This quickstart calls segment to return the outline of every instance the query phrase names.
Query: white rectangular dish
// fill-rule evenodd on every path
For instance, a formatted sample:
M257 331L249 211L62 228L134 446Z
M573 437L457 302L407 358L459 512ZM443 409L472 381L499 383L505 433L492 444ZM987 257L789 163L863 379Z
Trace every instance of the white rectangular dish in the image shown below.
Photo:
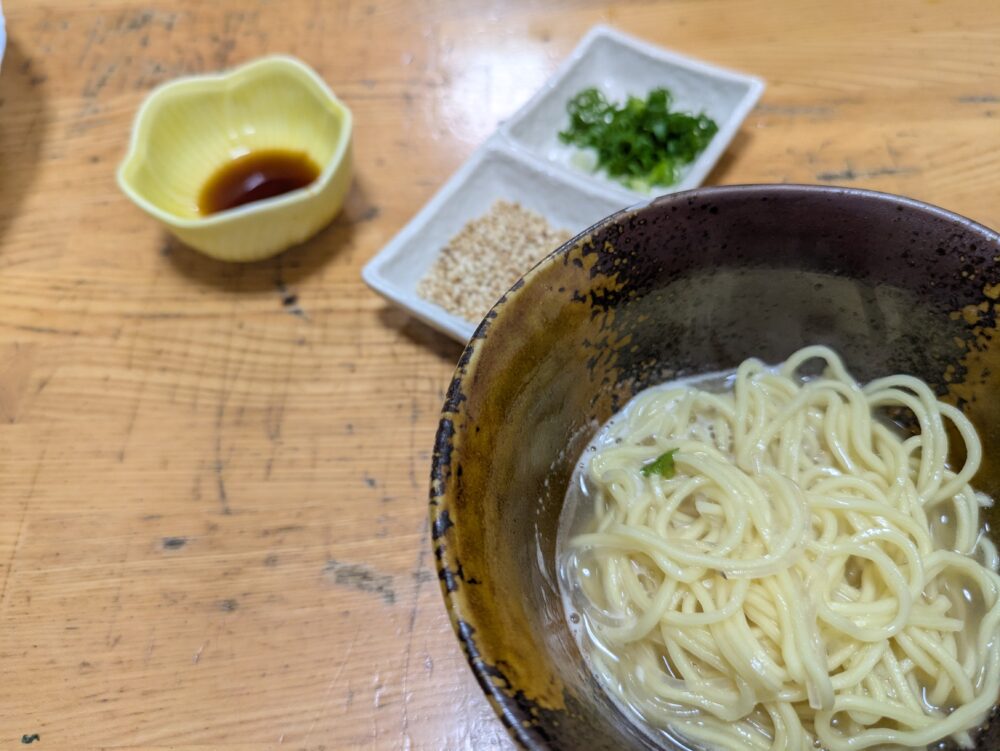
M438 253L467 222L485 214L497 199L514 201L546 218L553 227L577 233L624 207L624 203L616 197L559 173L519 153L498 139L493 139L477 151L448 181L414 218L363 268L362 277L369 286L431 326L463 342L470 339L478 323L467 321L420 297L416 291L419 282L435 260Z
M464 343L470 339L479 322L468 321L417 295L418 284L444 246L470 221L485 215L497 199L515 202L543 216L555 228L577 233L616 211L659 195L697 187L705 179L762 93L764 85L759 78L718 68L656 47L601 25L592 29L542 89L513 115L447 182L422 209L363 269L362 278L372 289L432 327ZM630 94L645 96L652 88L667 87L674 95L674 109L708 114L718 125L718 131L698 158L684 170L679 181L670 187L655 186L651 194L636 193L603 174L584 171L572 165L575 148L561 143L557 134L569 124L566 105L577 92L594 85L611 101L622 101Z
M540 91L510 119L501 125L500 132L518 147L561 168L603 183L606 187L623 193L633 201L694 188L701 184L727 147L745 118L763 93L765 83L757 77L728 70L661 49L607 27L597 26L590 31L567 60ZM611 101L623 102L629 95L642 96L656 87L667 87L673 95L673 109L699 114L703 112L717 122L718 131L698 158L685 168L679 181L671 186L655 186L650 194L634 192L602 173L587 173L572 165L572 158L578 149L559 140L558 133L569 123L565 107L575 94L589 87L596 87Z

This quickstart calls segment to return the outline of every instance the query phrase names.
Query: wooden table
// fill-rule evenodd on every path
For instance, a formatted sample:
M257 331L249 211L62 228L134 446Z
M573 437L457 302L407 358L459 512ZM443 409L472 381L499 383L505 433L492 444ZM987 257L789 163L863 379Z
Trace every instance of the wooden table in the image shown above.
M363 286L358 271L504 118L530 96L591 25L603 21L691 55L764 76L769 88L709 182L799 181L863 186L915 196L1000 227L1000 4L993 2L786 2L730 1L509 3L502 0L313 2L70 0L6 0L10 39L0 78L0 582L0 749L40 736L36 748L87 748L504 749L512 746L480 693L451 634L433 570L425 505L429 455L440 403L460 347L387 305ZM119 193L114 177L136 108L152 86L181 74L217 70L269 52L292 52L312 64L355 112L357 177L344 213L313 241L270 262L234 267L210 261L176 244Z

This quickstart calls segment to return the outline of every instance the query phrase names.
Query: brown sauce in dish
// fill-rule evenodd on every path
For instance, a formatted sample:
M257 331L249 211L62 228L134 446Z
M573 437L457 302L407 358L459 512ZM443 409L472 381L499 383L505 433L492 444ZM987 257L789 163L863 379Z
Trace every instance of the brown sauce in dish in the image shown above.
M198 198L199 214L210 215L250 203L278 196L307 186L316 180L321 170L306 153L278 149L271 149L251 152L226 163L213 174L203 187Z

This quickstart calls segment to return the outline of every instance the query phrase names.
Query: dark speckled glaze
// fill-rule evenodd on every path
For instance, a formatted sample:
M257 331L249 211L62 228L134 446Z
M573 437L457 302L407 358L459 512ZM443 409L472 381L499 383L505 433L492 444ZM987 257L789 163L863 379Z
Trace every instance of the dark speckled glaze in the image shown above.
M515 739L530 749L616 749L653 747L620 714L587 671L563 619L553 566L557 519L574 462L598 426L640 389L677 376L731 368L750 355L777 362L804 345L822 343L836 348L859 379L908 372L929 381L943 397L962 406L983 436L987 458L974 484L1000 498L1000 398L1000 346L995 339L1000 278L1000 235L964 218L909 199L852 189L774 185L710 188L668 196L608 218L556 251L528 274L489 313L463 355L447 397L435 445L431 494L432 542L449 615L479 683ZM1000 723L994 722L979 738L978 749L1000 749Z

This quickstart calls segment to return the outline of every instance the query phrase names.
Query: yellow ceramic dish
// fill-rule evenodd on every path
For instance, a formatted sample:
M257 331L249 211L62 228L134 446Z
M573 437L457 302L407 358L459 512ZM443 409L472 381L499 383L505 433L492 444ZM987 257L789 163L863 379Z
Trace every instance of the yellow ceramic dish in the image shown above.
M335 216L343 205L352 177L352 115L311 68L294 58L279 56L255 61L226 73L178 79L155 90L139 110L133 130L130 149L117 174L120 187L138 206L160 221L184 243L211 256L226 261L252 261L264 259L312 236ZM208 216L200 214L197 200L204 185L221 166L247 153L274 149L302 151L321 169L319 177L305 188Z

